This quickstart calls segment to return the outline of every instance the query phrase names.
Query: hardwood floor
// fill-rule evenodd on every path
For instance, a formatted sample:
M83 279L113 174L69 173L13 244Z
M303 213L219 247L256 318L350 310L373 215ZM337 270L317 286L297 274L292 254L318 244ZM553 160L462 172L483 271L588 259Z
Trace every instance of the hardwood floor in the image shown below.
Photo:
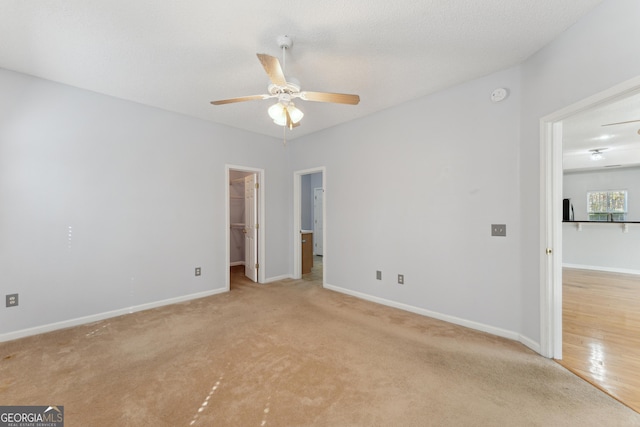
M640 276L623 274L564 268L563 273L563 359L559 363L574 373L622 402L636 411L640 413Z

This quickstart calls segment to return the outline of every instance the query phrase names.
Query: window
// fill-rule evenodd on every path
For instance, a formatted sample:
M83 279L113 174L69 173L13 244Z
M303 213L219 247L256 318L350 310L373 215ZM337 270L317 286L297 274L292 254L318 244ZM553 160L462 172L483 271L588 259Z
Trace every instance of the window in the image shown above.
M595 191L587 192L587 210L590 221L625 221L627 212L627 190L610 190L608 191Z

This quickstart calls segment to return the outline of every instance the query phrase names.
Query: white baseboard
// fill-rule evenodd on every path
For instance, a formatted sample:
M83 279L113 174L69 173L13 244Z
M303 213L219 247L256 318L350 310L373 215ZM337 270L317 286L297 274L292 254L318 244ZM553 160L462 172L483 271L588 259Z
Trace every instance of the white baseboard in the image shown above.
M582 265L563 263L562 267L578 269L609 272L627 274L640 275L640 270L617 268L598 266Z
M290 274L284 274L286 275L282 275L268 278L265 279L264 283L269 283L287 279L291 279L294 277Z
M234 262L230 262L229 266L236 266L245 265L245 262L243 261L236 261Z
M109 318L146 310L163 306L201 298L227 292L227 289L222 288L173 298L110 311L82 317L20 330L3 334L0 334L0 342L3 342L66 328L91 323Z
M540 354L540 345L534 341L515 332L452 316L394 301L331 285L325 283L324 287L328 289L387 306L392 307L455 324L516 341L520 342L534 351Z
M519 334L518 341L535 352L539 354L542 354L541 350L541 346L540 343L536 342L533 340L529 338Z
M0 334L0 342L8 341L66 328L90 323L122 315L201 298L227 292L227 289L223 288L144 304L97 314L54 323L2 334ZM325 283L324 288L356 297L365 300L396 308L421 315L445 321L520 342L534 351L540 354L540 345L531 339L510 331L436 312L370 295L331 285ZM269 283L292 278L292 275L282 275L266 279L264 283Z

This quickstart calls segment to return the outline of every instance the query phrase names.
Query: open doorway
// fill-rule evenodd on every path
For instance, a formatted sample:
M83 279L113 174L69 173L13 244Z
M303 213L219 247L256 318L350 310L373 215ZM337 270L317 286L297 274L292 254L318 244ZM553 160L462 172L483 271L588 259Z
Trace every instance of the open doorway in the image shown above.
M640 409L640 383L627 373L640 370L640 342L636 342L640 323L640 262L637 257L637 249L640 245L640 213L624 207L625 213L600 212L600 203L607 194L619 197L622 192L640 202L640 143L637 139L640 127L640 106L630 107L640 92L640 77L589 98L542 119L543 207L543 243L546 254L544 262L541 307L542 329L541 350L544 355L555 358L565 367L636 410Z
M227 271L226 276L227 290L231 289L233 283L264 283L264 228L259 225L264 223L264 189L261 184L264 180L264 171L259 169L227 165L226 170L226 201Z
M326 231L325 169L322 167L294 172L294 278L307 280L324 284L325 271L326 239Z

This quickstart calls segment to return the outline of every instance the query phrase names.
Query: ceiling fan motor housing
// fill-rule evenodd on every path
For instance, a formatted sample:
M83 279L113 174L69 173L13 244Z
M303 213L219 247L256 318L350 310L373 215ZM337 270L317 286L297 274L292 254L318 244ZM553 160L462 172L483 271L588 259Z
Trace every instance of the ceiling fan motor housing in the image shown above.
M268 85L268 92L272 95L290 94L288 95L296 94L300 92L300 85L298 84L296 79L288 79L285 86L281 86L273 84Z
M284 48L289 49L291 48L293 44L293 40L287 35L281 35L276 38L278 45L281 49Z

